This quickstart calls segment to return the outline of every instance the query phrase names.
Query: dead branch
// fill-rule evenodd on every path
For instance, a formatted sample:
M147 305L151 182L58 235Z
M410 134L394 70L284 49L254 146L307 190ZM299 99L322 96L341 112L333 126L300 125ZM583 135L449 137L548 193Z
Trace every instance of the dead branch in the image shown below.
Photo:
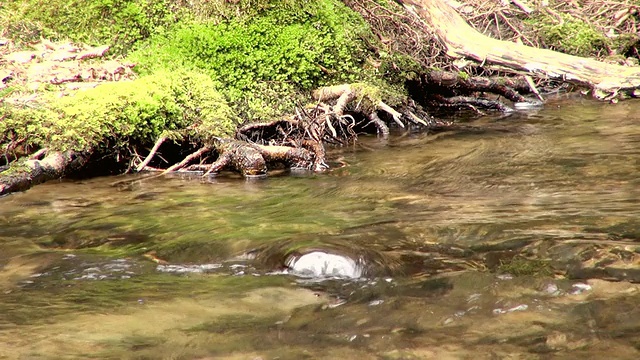
M616 98L620 93L635 95L640 87L640 67L628 67L606 63L591 59L569 55L550 50L530 47L525 45L497 40L484 35L475 30L450 6L443 0L396 0L434 32L447 47L447 55L453 58L469 58L483 64L493 64L517 71L524 71L532 76L549 78L590 88L595 98L607 100Z
M143 162L136 167L136 171L138 172L145 168L150 162L160 147L167 139L167 138L163 136L158 139Z
M184 167L192 161L197 158L201 156L205 153L210 151L213 149L209 146L205 146L185 157L180 163L175 164L168 168L162 173L163 175L183 168Z

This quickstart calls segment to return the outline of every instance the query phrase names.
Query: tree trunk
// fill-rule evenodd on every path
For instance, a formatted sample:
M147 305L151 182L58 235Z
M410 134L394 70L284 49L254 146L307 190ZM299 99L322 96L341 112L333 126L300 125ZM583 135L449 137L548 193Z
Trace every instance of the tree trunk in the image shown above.
M640 67L628 67L601 62L593 59L579 57L545 49L540 49L520 44L497 40L481 34L469 25L446 0L396 0L409 12L420 19L438 38L445 46L448 55L454 58L468 58L484 64L495 65L536 76L546 77L572 83L590 88L595 98L608 100L615 98L621 93L640 97Z

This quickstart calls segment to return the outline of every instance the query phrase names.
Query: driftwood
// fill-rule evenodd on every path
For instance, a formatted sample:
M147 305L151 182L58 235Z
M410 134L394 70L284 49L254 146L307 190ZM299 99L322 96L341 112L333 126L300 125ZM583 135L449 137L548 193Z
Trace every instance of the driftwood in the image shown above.
M465 58L474 60L485 65L495 65L506 71L521 72L532 76L545 77L590 88L594 97L603 100L616 99L619 95L640 96L640 67L630 67L605 63L592 59L569 55L551 50L535 48L521 44L497 40L481 34L469 25L446 0L395 0L418 19L428 28L432 30L447 50L447 55L453 58Z
M18 164L13 164L12 166L0 173L0 196L13 192L26 190L32 186L42 183L46 181L60 178L76 169L81 168L87 161L89 157L89 153L82 153L71 151L65 152L53 152L49 154L41 160L36 159L42 154L34 154L33 159L28 160Z

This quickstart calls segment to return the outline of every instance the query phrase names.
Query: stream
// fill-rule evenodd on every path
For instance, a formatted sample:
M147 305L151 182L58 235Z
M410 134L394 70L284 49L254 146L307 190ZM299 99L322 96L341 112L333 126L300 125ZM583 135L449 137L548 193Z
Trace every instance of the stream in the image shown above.
M483 131L455 131L437 134L398 133L385 140L362 136L358 145L329 150L332 170L323 174L273 172L267 179L245 180L229 173L206 179L184 175L145 179L136 175L50 182L0 199L0 359L568 359L640 359L640 101L630 100L614 105L574 97L551 100L543 108L516 112L508 116L486 116L471 122Z

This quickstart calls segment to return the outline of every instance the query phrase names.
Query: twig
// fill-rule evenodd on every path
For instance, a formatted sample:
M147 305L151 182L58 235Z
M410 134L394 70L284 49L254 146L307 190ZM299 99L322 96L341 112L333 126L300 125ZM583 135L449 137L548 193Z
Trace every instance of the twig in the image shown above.
M207 152L212 150L212 147L209 146L205 146L184 158L180 163L176 164L173 165L165 170L162 174L163 175L174 171L182 168L191 161L196 158Z
M512 3L518 7L527 14L529 14L533 12L533 9L529 6L523 1L517 0L511 0Z
M328 113L325 117L325 122L329 129L331 133L334 138L337 138L337 133L331 122L331 117Z
M136 172L139 172L145 168L150 162L162 144L167 138L163 136L158 139L154 145L150 152L141 164L136 167Z
M539 99L544 102L544 98L543 98L535 85L531 76L527 75L524 76L524 77L531 90L538 98Z

